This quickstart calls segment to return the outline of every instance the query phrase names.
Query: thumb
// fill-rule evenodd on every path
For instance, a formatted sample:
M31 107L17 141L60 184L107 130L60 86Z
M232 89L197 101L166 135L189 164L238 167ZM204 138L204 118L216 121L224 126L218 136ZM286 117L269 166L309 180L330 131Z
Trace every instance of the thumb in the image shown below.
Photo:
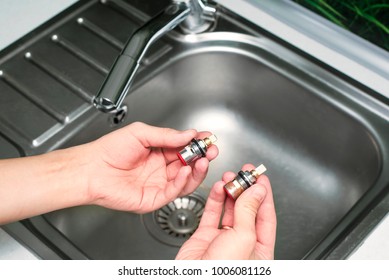
M266 195L266 190L262 185L255 184L242 193L238 198L235 204L234 215L234 228L238 231L242 230L243 231L251 232L255 232L256 216L261 205Z

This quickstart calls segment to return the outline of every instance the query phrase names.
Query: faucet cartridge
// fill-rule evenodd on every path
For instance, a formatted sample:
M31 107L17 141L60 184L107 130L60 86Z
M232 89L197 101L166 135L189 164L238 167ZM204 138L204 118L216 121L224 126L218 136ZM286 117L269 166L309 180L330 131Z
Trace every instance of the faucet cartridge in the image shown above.
M253 185L256 182L257 178L267 170L265 166L262 163L261 165L254 169L250 171L240 171L236 177L231 181L227 183L224 187L224 189L228 196L235 200L247 189Z
M184 165L188 165L194 161L202 157L205 157L208 147L215 143L217 140L217 138L214 134L210 136L203 139L192 139L190 143L183 149L178 153L177 154L178 157Z

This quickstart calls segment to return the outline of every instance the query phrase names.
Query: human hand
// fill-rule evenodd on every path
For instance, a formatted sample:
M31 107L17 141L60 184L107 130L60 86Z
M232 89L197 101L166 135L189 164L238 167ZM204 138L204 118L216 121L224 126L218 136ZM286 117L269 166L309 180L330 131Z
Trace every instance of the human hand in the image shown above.
M196 161L193 166L183 166L176 154L181 148L189 143L192 138L203 138L211 134L204 132L199 133L195 130L178 131L170 128L160 128L137 122L109 134L91 143L89 149L93 155L89 168L89 195L91 199L91 203L114 209L142 213L149 212L159 208L178 197L186 195L194 191L204 179L207 173L209 161L214 159L218 154L217 146L210 146L207 152L207 156Z
M266 175L261 175L255 184L241 194L235 202L230 198L227 199L223 187L226 183L234 179L236 175L232 172L228 172L223 175L223 180L216 183L213 187L208 198L199 227L189 240L184 243L177 255L176 259L274 259L274 252L276 228L276 217L271 187L269 180ZM248 164L243 166L242 170L251 170L256 167ZM223 227L219 228L220 220ZM222 217L223 209L224 205L224 214Z

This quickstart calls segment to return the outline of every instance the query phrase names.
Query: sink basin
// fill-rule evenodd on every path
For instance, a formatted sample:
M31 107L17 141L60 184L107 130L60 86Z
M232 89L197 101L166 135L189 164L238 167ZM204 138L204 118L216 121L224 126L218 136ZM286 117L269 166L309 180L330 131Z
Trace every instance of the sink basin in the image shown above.
M188 51L132 93L125 101L128 111L126 122L141 121L158 126L172 127L182 129L194 127L200 130L208 130L217 135L220 155L211 165L209 174L200 189L209 189L227 169L237 172L243 163L266 164L273 188L278 220L276 259L300 259L307 255L310 250L324 238L376 181L382 166L378 145L371 131L358 120L341 108L341 104L332 104L323 96L336 93L330 86L318 83L317 79L299 74L299 81L278 72L270 67L271 63L279 63L278 58L271 56L265 46L244 44L224 50L232 41L218 41L218 38L231 36L236 45L238 38L233 34L223 34L199 45L213 43L212 49L199 46L193 52ZM176 235L177 243L166 241L164 235L174 235L162 231L156 234L153 225L149 226L148 215L142 216L92 207L80 207L44 215L46 219L73 242L91 258L142 258L173 258L185 238ZM104 117L95 121L81 133L93 138L102 135L96 127L103 127L106 121ZM205 201L207 192L203 190L201 195ZM77 143L77 136L70 145ZM154 222L158 225L158 219L154 218Z
M388 108L351 83L276 42L263 36L226 32L233 21L223 26L223 15L214 33L186 36L174 31L160 41L161 48L150 53L138 75L133 91L124 101L128 112L121 124L115 117L100 113L90 107L82 116L74 120L77 126L65 135L59 134L59 140L45 150L65 148L95 139L114 129L135 121L179 129L193 128L210 131L217 135L220 154L211 164L208 176L195 193L187 197L180 198L161 209L145 215L110 210L94 206L84 206L56 211L28 220L28 227L46 239L68 258L117 259L173 259L180 246L195 229L211 186L227 171L237 172L244 163L265 164L272 184L278 219L275 259L323 258L342 239L357 220L371 208L379 195L388 189L388 158L389 132L387 128ZM102 83L104 75L85 71L76 74L80 84L87 83L92 92ZM175 225L176 211L187 211L194 219L192 227L184 230ZM103 64L107 65L114 60L111 48ZM68 36L74 34L63 27L63 32ZM67 74L71 66L61 65ZM58 59L58 53L47 54ZM93 46L91 52L102 51Z

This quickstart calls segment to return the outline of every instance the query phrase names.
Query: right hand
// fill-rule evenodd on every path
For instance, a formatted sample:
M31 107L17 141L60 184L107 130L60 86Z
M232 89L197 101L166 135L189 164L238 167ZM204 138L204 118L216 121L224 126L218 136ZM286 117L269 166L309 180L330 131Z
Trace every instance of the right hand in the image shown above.
M273 259L276 233L276 217L274 204L271 187L268 177L264 175L260 176L255 184L241 194L235 203L230 197L226 199L226 195L223 189L224 185L235 178L236 174L228 172L223 175L223 180L216 183L213 187L208 198L201 221L198 228L188 241L184 243L177 256L176 259ZM255 169L253 165L248 164L243 166L242 170L250 170ZM222 218L221 228L218 227L221 219ZM224 216L222 216L224 205Z

